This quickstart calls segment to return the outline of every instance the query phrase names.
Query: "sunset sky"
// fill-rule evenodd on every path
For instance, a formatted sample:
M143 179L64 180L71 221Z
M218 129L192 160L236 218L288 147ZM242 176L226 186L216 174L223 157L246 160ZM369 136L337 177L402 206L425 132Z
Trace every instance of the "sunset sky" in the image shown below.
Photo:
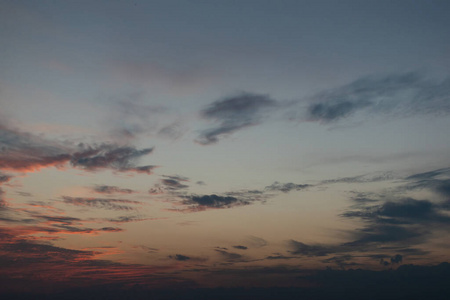
M434 266L450 260L450 1L267 1L263 0L215 1L16 1L0 0L0 292L47 292L105 284L166 288L298 287L311 285L310 276L320 270L394 270L403 265Z

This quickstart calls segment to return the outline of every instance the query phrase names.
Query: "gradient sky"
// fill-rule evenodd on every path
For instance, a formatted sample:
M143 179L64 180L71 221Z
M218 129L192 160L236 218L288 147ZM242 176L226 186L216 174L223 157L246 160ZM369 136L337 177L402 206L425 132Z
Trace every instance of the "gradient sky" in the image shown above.
M449 261L450 226L450 2L444 1L100 1L2 1L0 7L0 254L2 291L38 291L108 283L154 287L303 286L310 273L324 268L378 270L396 269L403 264L429 266Z

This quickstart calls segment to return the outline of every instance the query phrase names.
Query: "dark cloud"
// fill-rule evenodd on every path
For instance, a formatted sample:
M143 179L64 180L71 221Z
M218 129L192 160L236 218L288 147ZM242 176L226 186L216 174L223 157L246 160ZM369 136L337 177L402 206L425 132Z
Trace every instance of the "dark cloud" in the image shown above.
M246 239L246 244L248 244L255 248L260 248L265 246L269 243L266 240L260 237L254 236L247 236Z
M82 168L88 170L96 170L106 168L110 168L119 171L138 171L147 172L151 170L150 166L138 167L134 166L134 161L139 158L152 152L154 148L149 148L138 150L135 148L127 146L118 146L106 144L95 147L80 145L82 151L75 152L71 157L70 161L73 166Z
M179 261L186 261L192 259L188 256L183 255L179 254L175 254L177 255L170 255L169 258Z
M308 256L312 257L313 256L325 256L331 253L339 252L339 250L337 250L337 247L321 245L315 244L317 245L308 245L294 240L290 240L289 245L292 250L290 253L295 254Z
M293 190L298 191L305 189L312 186L313 185L305 184L301 184L287 183L283 184L278 182L274 182L272 185L268 186L265 187L265 190L272 191L280 191L286 193L287 193Z
M4 192L0 187L0 210L6 208L7 204L5 200L3 198Z
M415 174L410 176L404 179L409 182L408 183L405 188L410 190L415 189L428 189L442 196L444 196L446 201L450 204L450 168L444 168L442 169L435 170L428 172Z
M44 167L57 166L62 166L69 162L72 166L91 171L103 169L111 169L123 172L131 171L150 174L152 170L155 166L136 166L135 163L138 159L152 152L154 148L147 148L139 150L130 146L120 146L112 144L104 144L91 146L83 144L78 145L78 147L47 140L41 137L15 130L0 124L0 169L27 172L32 172Z
M0 122L0 169L16 171L34 171L44 167L61 165L67 162L70 158L67 148L57 143L46 140L43 138L39 137L10 128Z
M218 122L218 126L203 131L197 140L201 144L206 145L216 143L223 136L231 134L246 127L258 124L261 120L262 114L265 110L273 109L278 105L275 101L264 95L246 93L239 95L214 102L201 112L203 118Z
M332 263L336 264L339 268L344 269L349 267L358 266L361 264L354 262L351 261L355 258L354 257L353 255L345 254L347 255L342 255L336 256L326 259L322 260L323 263Z
M128 189L123 189L116 186L100 185L98 185L93 188L93 189L95 192L103 194L113 194L117 193L124 194L130 194L135 192L134 190Z
M403 256L399 254L396 254L396 255L390 258L391 263L396 264L401 263L403 260Z
M450 80L446 80L441 82L434 82L426 79L418 73L411 72L407 73L393 74L385 76L371 76L359 79L347 85L331 90L320 93L312 97L313 103L308 106L306 119L312 121L319 121L325 123L336 121L349 116L357 112L364 110L374 113L395 113L401 115L428 114L443 114L447 115L450 111Z
M450 224L450 217L443 213L442 206L427 200L418 200L411 198L406 198L395 201L387 201L380 205L366 206L357 210L349 211L342 214L343 217L353 218L355 217L362 218L370 222L378 224L410 224L427 223L432 224L437 223L446 224Z
M74 223L77 223L81 221L81 219L72 217L62 216L52 216L40 215L36 215L35 217L43 219L50 222L66 224L66 225L70 225Z
M136 222L140 221L149 220L149 218L145 218L140 216L120 216L115 218L109 219L108 220L109 222L116 223L121 223Z
M214 250L219 253L226 261L234 262L244 260L244 256L237 253L229 252L224 250L216 249Z
M247 250L248 248L248 247L240 245L237 245L233 246L233 248L243 250Z
M395 179L392 173L390 172L386 172L384 173L379 173L367 174L350 177L344 177L332 179L324 180L319 183L325 185L327 184L344 183L367 183L383 181Z
M267 256L266 259L269 260L277 260L282 259L282 260L286 259L290 259L297 258L297 257L290 256L286 256L279 254L274 254L276 255Z
M162 179L161 182L164 185L166 189L172 190L176 190L185 189L189 187L188 185L185 185L181 183L178 180L174 179Z
M235 206L246 205L250 204L249 202L241 200L237 198L229 196L220 196L214 194L210 195L204 195L200 196L198 195L186 196L187 199L183 201L183 204L188 205L193 205L199 208L227 208Z
M7 182L12 178L12 176L5 174L0 173L0 184Z
M123 210L127 211L136 209L133 207L129 204L137 205L135 204L141 204L141 202L129 200L119 199L94 198L71 197L66 196L62 196L64 203L73 205L77 206L97 208L111 210Z

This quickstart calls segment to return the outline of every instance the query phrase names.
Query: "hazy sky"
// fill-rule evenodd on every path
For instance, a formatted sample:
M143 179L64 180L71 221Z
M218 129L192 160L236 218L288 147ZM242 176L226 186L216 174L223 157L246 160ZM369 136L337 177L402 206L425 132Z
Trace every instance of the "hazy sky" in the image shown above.
M405 264L434 265L449 260L450 234L450 2L446 1L100 1L1 1L0 6L0 257L3 291L28 289L34 291L108 283L174 287L301 286L310 272L327 268L385 270Z

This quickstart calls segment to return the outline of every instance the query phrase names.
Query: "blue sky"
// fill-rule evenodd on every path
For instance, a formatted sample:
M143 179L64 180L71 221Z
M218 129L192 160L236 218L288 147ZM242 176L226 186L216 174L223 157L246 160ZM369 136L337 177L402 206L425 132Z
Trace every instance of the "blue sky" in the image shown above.
M40 291L36 272L43 272L49 279L60 278L61 287L115 282L120 274L127 274L146 286L180 283L197 287L267 286L301 286L305 281L292 279L292 273L313 272L330 267L344 271L353 268L381 271L409 264L428 266L448 261L450 210L450 77L449 2L443 1L0 1L0 58L0 253L7 265L0 273L11 282L12 290L23 282L16 275L37 284L33 291ZM259 280L242 281L246 270L273 269Z

